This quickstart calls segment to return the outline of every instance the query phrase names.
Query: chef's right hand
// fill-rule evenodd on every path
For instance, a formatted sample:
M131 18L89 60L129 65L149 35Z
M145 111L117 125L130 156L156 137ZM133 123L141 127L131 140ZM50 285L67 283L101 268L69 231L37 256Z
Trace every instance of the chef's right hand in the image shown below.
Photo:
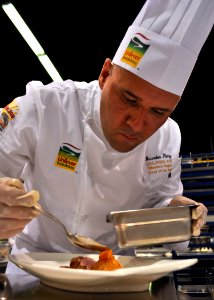
M6 177L0 179L0 239L7 239L22 231L27 223L28 223L35 217L40 213L31 207L38 202L39 198L39 194L37 191L37 197L33 197L29 192L28 196L21 181L20 180Z

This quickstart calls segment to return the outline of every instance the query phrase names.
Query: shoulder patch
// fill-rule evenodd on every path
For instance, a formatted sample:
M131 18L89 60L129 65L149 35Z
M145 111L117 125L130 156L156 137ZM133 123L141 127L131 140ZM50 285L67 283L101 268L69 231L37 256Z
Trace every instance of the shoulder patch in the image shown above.
M2 109L0 116L0 131L3 131L4 127L5 129L6 127L11 120L15 118L15 116L17 113L19 109L18 105L16 100L13 100L13 101Z

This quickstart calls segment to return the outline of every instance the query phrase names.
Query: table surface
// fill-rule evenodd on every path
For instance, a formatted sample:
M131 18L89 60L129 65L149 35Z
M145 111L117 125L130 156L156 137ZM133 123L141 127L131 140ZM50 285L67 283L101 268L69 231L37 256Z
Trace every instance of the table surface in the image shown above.
M31 275L6 275L2 273L0 276L0 299L11 300L19 299L22 300L45 300L49 299L54 300L62 300L66 299L79 300L85 299L84 300L126 300L130 299L133 300L160 300L183 300L194 299L187 294L179 292L176 290L172 275L165 276L153 282L149 290L142 292L114 293L91 293L73 292L50 287L45 285L41 283L39 279ZM213 298L206 298L207 300Z

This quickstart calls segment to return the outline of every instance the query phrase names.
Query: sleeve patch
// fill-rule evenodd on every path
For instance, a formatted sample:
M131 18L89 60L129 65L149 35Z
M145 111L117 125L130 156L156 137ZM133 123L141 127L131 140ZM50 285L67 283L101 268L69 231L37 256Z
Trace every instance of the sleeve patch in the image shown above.
M3 131L4 127L5 129L6 127L10 121L14 119L19 109L18 105L16 100L13 100L13 101L2 109L0 116L0 131Z

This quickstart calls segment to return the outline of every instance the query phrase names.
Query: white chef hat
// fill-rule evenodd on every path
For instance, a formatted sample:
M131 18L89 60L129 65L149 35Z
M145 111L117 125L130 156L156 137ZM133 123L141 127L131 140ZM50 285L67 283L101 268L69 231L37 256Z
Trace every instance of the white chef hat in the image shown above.
M118 49L113 59L113 63L126 69L154 85L165 90L178 95L182 94L191 73L193 69L200 51L212 28L214 21L214 0L147 0L133 23L129 28Z

